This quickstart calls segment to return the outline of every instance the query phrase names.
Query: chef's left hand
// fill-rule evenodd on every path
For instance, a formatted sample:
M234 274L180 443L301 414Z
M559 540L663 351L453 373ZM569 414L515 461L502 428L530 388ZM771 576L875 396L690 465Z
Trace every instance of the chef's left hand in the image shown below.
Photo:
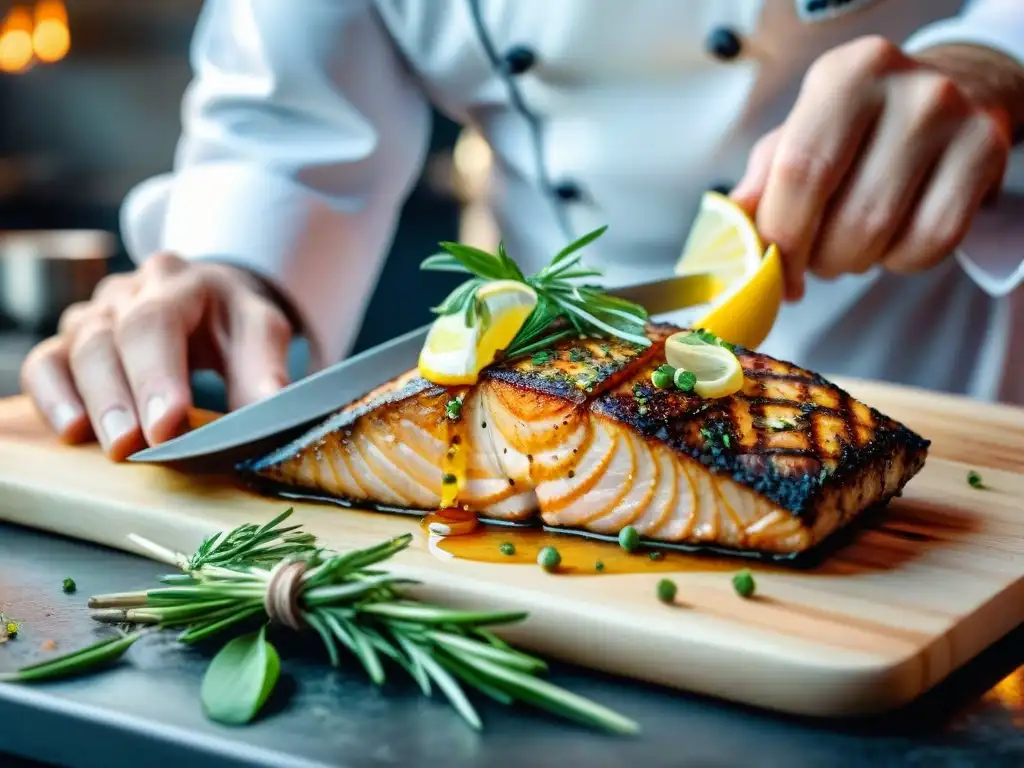
M828 280L846 273L862 273L877 265L903 274L932 267L949 255L964 237L977 210L1001 185L1011 146L1011 110L924 56L913 59L882 37L856 39L823 55L809 69L793 109L783 124L760 140L751 155L745 175L731 195L756 215L757 225L766 242L777 242L785 263L787 299L802 297L806 270Z

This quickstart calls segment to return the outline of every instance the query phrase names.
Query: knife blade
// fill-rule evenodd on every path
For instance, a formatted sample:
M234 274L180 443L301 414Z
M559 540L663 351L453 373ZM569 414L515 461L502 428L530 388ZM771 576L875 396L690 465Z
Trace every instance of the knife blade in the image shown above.
M170 463L214 456L309 426L365 394L377 386L414 368L429 328L428 324L292 383L273 396L231 412L207 424L161 444L137 452L128 457L129 461L147 463ZM650 315L658 315L710 302L720 289L721 282L712 274L699 273L672 277L607 289L609 294L624 298L644 306Z

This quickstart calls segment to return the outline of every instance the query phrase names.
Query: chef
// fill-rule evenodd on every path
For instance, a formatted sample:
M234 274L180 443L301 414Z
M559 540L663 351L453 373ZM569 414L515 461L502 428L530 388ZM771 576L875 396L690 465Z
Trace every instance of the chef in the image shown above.
M189 370L208 367L222 370L233 407L267 396L287 382L286 349L296 333L307 337L318 366L346 356L390 245L400 209L424 162L432 106L484 135L494 155L489 201L510 255L532 270L584 231L610 225L586 257L613 285L671 274L704 190L721 187L753 212L765 240L778 242L786 264L786 303L763 351L821 371L893 381L1024 404L1024 153L1014 148L1024 129L1024 4L1018 0L507 0L208 0L191 49L195 76L184 99L183 130L172 173L141 183L123 203L123 234L138 271L106 279L91 301L68 309L55 336L38 345L23 366L22 384L57 433L70 442L96 437L113 460L174 435L190 402Z

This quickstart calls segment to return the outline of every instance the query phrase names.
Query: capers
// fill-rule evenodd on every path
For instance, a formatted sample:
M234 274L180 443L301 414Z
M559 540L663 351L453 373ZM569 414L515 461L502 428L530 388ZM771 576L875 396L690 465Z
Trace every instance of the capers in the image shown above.
M639 546L640 540L640 536L633 526L627 525L619 532L618 539L620 546L627 551L632 552Z
M652 372L651 379L654 386L659 389L667 389L673 385L673 375L675 371L671 366L666 364L661 366Z
M657 583L657 595L659 600L664 603L672 603L676 597L677 591L677 585L671 579L663 578Z
M673 378L673 383L678 389L684 392L692 392L697 381L694 373L690 371L681 368L674 371Z
M733 575L732 582L733 586L738 595L746 599L753 596L756 589L756 585L752 574L749 569L745 569Z
M557 569L561 562L561 555L555 547L551 546L545 546L539 552L537 558L537 563L546 571L551 572Z

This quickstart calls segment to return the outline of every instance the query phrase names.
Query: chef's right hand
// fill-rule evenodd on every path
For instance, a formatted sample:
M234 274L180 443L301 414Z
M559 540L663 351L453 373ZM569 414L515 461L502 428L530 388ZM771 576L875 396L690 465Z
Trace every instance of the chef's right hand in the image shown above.
M189 371L214 370L223 375L232 409L273 394L287 383L287 348L293 333L292 324L261 281L245 270L225 265L189 262L168 253L149 257L136 272L109 276L100 284L91 300L70 306L61 317L58 333L32 349L21 369L21 384L55 432L66 442L81 442L95 435L110 458L119 461L141 448L168 440L181 431L192 403Z

